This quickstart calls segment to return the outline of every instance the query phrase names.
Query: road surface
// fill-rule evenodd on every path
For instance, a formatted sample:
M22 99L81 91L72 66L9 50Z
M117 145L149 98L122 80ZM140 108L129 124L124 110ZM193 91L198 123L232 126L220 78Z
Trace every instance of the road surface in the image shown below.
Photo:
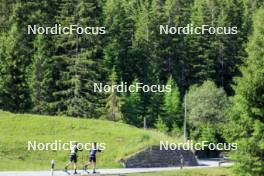
M128 168L108 169L98 169L97 172L101 173L99 174L95 174L98 175L120 175L120 176L124 174L135 173L154 172L167 171L178 170L181 168L179 167L164 167L160 168ZM10 171L6 172L0 172L0 176L51 176L51 172L49 171ZM188 169L203 168L214 167L218 167L218 161L206 160L200 160L199 162L199 166L185 167L182 169ZM66 176L69 174L67 174L62 171L55 171L53 176ZM234 163L224 163L220 165L223 166L229 166L233 164ZM82 171L79 171L79 173L82 173ZM71 171L70 171L71 173L73 172ZM80 175L82 174L77 174Z

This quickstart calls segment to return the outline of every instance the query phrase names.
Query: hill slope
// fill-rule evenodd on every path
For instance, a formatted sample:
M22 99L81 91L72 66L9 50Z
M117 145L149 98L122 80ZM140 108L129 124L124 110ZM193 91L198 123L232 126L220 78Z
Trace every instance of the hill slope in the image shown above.
M68 160L69 156L69 151L50 151L28 151L28 141L35 141L45 143L50 142L54 142L61 139L62 143L75 140L83 143L87 143L95 141L105 143L106 148L103 152L98 154L98 167L106 167L110 168L117 167L121 167L117 161L122 158L147 146L154 144L158 144L160 140L165 140L169 137L153 131L139 129L135 127L120 123L101 120L89 119L80 119L65 117L58 117L22 114L16 114L0 111L0 170L46 170L50 168L50 162L53 158L56 163L56 169L61 169ZM83 161L87 159L88 151L79 152L79 169L81 166Z

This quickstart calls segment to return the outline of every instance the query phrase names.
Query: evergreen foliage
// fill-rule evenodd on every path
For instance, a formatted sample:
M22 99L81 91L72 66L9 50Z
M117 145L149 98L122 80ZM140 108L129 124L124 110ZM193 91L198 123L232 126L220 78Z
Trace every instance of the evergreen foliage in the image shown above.
M112 71L109 80L109 84L112 88L111 93L110 91L109 95L106 100L106 105L105 109L106 119L113 121L123 121L123 115L121 111L121 105L122 101L117 92L117 90L114 86L118 85L117 84L117 76L115 70L116 69L112 69Z
M162 119L163 118L158 117L156 124L155 122L155 126L160 132L164 133L168 132L169 128L167 127L165 123Z
M87 118L103 118L115 121L120 121L142 127L145 118L148 127L155 127L164 132L168 132L177 136L183 127L183 110L182 106L185 92L187 103L187 127L191 139L215 141L237 141L240 147L234 156L237 163L236 167L243 175L263 175L263 105L264 69L263 52L263 33L264 0L106 0L59 0L25 1L0 0L0 109L15 112L28 112L40 114L59 115ZM105 27L106 35L100 35L73 34L67 35L28 35L27 26L34 25L45 27L56 25L68 26L73 24L84 27ZM171 86L171 92L128 92L120 94L115 90L108 93L94 92L94 83L108 84L112 86L123 82L129 85L135 85L139 82L145 85L166 84ZM205 25L216 27L237 27L238 33L233 35L214 34L160 34L160 25L172 27L184 27L189 24L196 28ZM225 110L228 104L227 94L230 98L232 103L226 112ZM223 128L226 124L230 125L224 137ZM225 122L228 116L230 121Z
M126 123L134 125L138 127L142 127L143 126L142 111L142 104L140 94L141 93L137 92L134 88L134 92L126 93L124 93L122 98L123 100L122 112L123 112L124 119ZM138 81L136 78L132 83L133 86L136 86L136 84Z
M238 142L238 149L235 153L234 157L237 162L235 169L238 175L254 175L259 176L264 174L264 160L263 156L264 148L264 140L263 136L264 124L263 118L264 116L264 112L263 108L264 102L264 53L263 47L264 43L263 34L264 29L263 26L264 22L263 17L264 13L264 9L262 8L256 12L253 21L253 33L249 40L247 47L248 58L245 64L241 69L242 77L236 79L236 84L234 87L235 91L235 95L232 99L232 105L229 109L229 113L230 119L228 128L226 130L226 136L229 141Z
M170 77L167 82L167 86L169 86L171 87L171 91L167 92L165 92L164 99L164 103L163 107L164 115L163 115L167 126L171 128L172 127L176 125L177 128L181 127L183 122L181 105L180 94L179 90L174 80Z
M100 41L98 36L72 34L70 35L59 35L55 37L55 53L53 57L56 62L57 73L56 84L56 89L53 93L55 101L51 103L51 106L55 107L57 114L64 114L76 117L99 117L99 112L97 112L100 105L95 93L92 91L94 82L100 82L100 70L102 61L98 58L100 54ZM99 23L97 13L99 10L96 2L92 1L67 1L61 3L60 12L57 18L58 22L62 25L68 26L74 24L81 26L97 26Z
M53 72L54 64L50 51L48 47L47 39L42 35L38 35L35 40L34 42L34 46L35 50L32 63L31 74L29 78L30 82L31 93L33 106L33 112L36 112L42 114L55 114L49 106L49 103L53 101L52 93L54 90L54 86L55 82L52 78L53 76Z

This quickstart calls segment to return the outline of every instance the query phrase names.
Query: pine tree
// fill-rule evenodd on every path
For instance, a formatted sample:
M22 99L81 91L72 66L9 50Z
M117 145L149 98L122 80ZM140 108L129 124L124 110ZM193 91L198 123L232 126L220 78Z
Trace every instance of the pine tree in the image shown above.
M120 80L126 81L130 84L132 81L134 72L131 66L135 62L131 57L131 51L133 31L133 23L132 19L129 14L128 10L126 6L127 1L111 0L107 0L104 7L103 13L104 21L104 25L107 29L107 33L104 37L105 39L104 54L104 58L105 64L110 73L113 67L116 67L117 74Z
M243 41L247 37L243 31L243 6L241 1L209 1L203 0L201 1L195 1L193 6L191 18L191 23L195 26L207 25L215 27L237 27L238 34L215 34L211 35L208 33L201 35L190 35L188 39L190 47L190 54L189 58L192 58L190 62L191 70L190 74L191 83L200 83L206 79L210 79L216 82L218 86L223 86L229 95L233 93L231 87L233 77L239 75L238 67L242 64L242 59L245 54L243 51Z
M167 133L169 129L166 125L166 124L161 117L158 117L156 122L155 125L155 126L158 130L159 131L163 133Z
M32 110L34 113L47 114L55 114L55 109L49 105L54 100L52 95L55 90L55 77L54 73L55 67L54 60L52 57L54 50L54 44L52 35L42 35L32 35L35 37L33 43L33 47L34 49L30 66L29 65L30 70L28 73L28 84L30 85L32 106ZM55 17L57 14L58 9L59 1L49 1L45 0L38 3L30 2L30 6L34 6L34 8L30 14L30 18L31 20L30 25L35 24L39 26L50 26L56 23L55 21Z
M149 92L149 103L147 107L147 112L145 116L147 121L148 126L152 127L156 124L155 123L160 116L160 119L163 113L163 108L162 110L163 104L164 96L163 92ZM152 84L158 85L161 83L158 81L155 83Z
M10 31L6 34L1 36L1 41L4 41L1 45L0 52L0 93L0 108L4 110L12 111L17 112L23 112L30 108L30 101L26 73L28 63L29 63L28 58L22 48L19 49L19 45L23 37L18 29L17 25L13 24Z
M200 35L194 34L188 36L188 40L190 48L190 53L189 58L192 58L189 62L191 66L189 75L191 84L197 83L201 83L207 79L211 79L214 80L216 73L215 69L215 64L216 54L213 50L215 46L215 35L211 35L208 33L203 34L198 34ZM195 0L192 9L191 19L191 23L195 27L205 25L213 26L217 26L217 22L218 18L217 18L220 12L220 4L222 3L216 0L211 1L203 0Z
M110 93L106 100L107 101L106 104L105 110L106 114L106 118L109 120L114 121L123 121L123 115L121 111L121 105L122 107L121 100L121 99L118 94L116 89L114 88L113 88ZM117 85L117 76L115 70L116 69L112 69L112 72L109 79L110 80L110 84L109 85L113 87L116 85Z
M171 34L165 35L166 34L160 35L159 27L161 24L164 26L168 25L169 27L182 26L186 26L189 22L189 18L191 13L190 8L191 2L184 0L166 0L162 7L161 14L157 16L153 15L154 21L153 23L156 25L156 29L155 34L157 34L156 38L158 45L156 49L158 54L158 60L160 72L160 80L165 81L171 75L177 80L175 80L179 86L180 90L183 91L188 87L188 73L189 63L187 56L188 48L185 35L169 35ZM158 14L157 10L155 10L154 14Z
M263 24L264 7L256 12L253 21L253 33L248 42L247 49L248 57L245 64L241 69L242 77L236 79L235 91L235 95L232 100L232 106L230 106L229 111L230 120L229 125L226 129L226 136L230 142L237 142L238 148L233 158L237 161L235 167L237 174L242 175L254 175L259 176L264 174L264 160L263 156L264 150L263 146L264 142L263 134L264 126L264 120L263 122L264 112L263 108L264 102L264 66L264 52L263 47L264 43L263 32L264 29Z
M136 77L141 81L146 84L151 82L155 80L158 75L158 70L155 64L156 64L155 59L155 53L152 47L156 44L152 42L151 24L150 17L151 16L150 9L150 2L146 1L140 1L140 2L136 8L134 9L134 13L133 18L135 25L135 29L132 49L133 51L135 69L134 72L136 73Z
M84 35L73 34L69 35L60 35L55 37L56 51L54 58L58 69L57 76L57 90L54 92L55 100L51 105L56 107L57 112L71 116L88 117L99 117L99 102L100 96L96 97L96 93L92 92L94 82L99 82L100 78L101 60L99 60L100 56L100 40L99 36L82 34ZM99 11L98 2L90 1L69 1L65 0L61 5L60 15L58 17L59 23L63 26L67 26L74 24L85 27L86 26L99 26L98 15Z
M149 85L157 84L159 77L159 70L157 62L158 57L157 57L155 49L156 42L152 30L154 26L151 22L151 17L153 14L151 10L151 2L147 1L138 1L140 2L134 6L133 11L133 17L135 28L132 49L132 54L134 62L134 73L141 83ZM158 117L161 108L159 106L162 99L160 93L141 92L141 97L143 113L142 116L146 118L148 126L154 126L155 121Z
M10 27L11 21L10 16L12 16L12 10L15 2L11 0L10 1L6 0L0 0L0 32L7 32Z
M31 71L30 83L31 83L30 87L32 92L31 92L33 107L33 112L36 112L42 114L54 114L51 107L49 107L49 103L53 101L52 92L54 91L54 87L52 86L56 83L53 80L53 74L54 64L51 55L52 54L50 50L49 45L46 38L42 35L38 35L35 40L34 43L35 52L34 53L32 66Z
M142 106L141 100L140 93L135 90L133 91L135 92L125 93L123 95L123 100L122 111L124 116L124 120L126 123L134 125L138 127L142 127L143 123L142 114L142 110L141 106ZM132 83L132 85L136 86L136 83L138 83L138 79L135 79Z
M239 31L237 35L227 35L223 34L217 35L214 42L215 44L213 50L214 53L216 53L215 59L215 63L216 77L214 78L217 85L224 87L224 88L229 95L233 94L231 87L233 77L234 77L240 74L239 69L243 61L243 56L245 56L243 38L247 38L246 37L242 29L243 19L243 7L241 1L232 1L226 0L228 1L223 1L217 22L217 26L233 27L236 26Z
M243 29L242 27L244 34L245 32L246 38L243 40L247 42L247 39L250 34L251 34L252 30L253 22L252 17L255 11L260 7L264 5L264 1L262 0L243 0Z
M5 25L5 29L2 34L3 44L0 50L2 51L1 58L0 70L1 88L0 99L2 109L12 111L19 112L23 112L27 111L31 108L31 104L29 86L28 79L30 71L29 69L32 61L31 59L32 55L32 43L34 39L35 35L27 35L27 24L33 24L36 22L36 18L32 18L34 17L35 10L39 7L39 3L29 2L23 2L25 3L20 2L12 2L5 4L0 4L7 7L7 14L3 15L5 21L3 25Z
M170 76L167 82L167 86L169 86L171 87L171 91L169 92L165 92L164 95L164 102L163 109L164 113L163 118L166 123L168 127L172 128L174 123L175 124L176 124L178 128L181 127L182 127L182 119L184 118L181 118L181 108L180 103L181 105L180 97L180 93L176 84L172 77L173 76Z

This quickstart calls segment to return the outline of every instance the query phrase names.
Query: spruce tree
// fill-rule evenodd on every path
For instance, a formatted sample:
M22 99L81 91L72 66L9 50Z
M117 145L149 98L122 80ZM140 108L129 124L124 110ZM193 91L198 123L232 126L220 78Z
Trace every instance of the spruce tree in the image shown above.
M242 1L243 5L243 32L245 33L246 37L246 38L243 39L247 42L247 38L251 34L252 30L253 22L252 17L255 11L260 7L264 5L264 1L262 0L244 0Z
M170 76L167 82L167 86L169 86L171 87L171 91L167 92L164 93L164 102L163 109L164 113L163 118L168 127L172 128L174 123L175 124L176 124L178 128L182 127L183 118L181 118L181 108L180 93L178 88L175 82L172 77L173 76Z
M156 123L155 124L155 128L156 126L157 130L163 133L167 133L169 129L166 125L166 124L161 117L158 117Z
M45 36L43 35L38 35L35 40L34 43L35 53L34 51L32 66L31 70L30 83L31 92L33 107L33 112L36 112L42 114L54 114L54 113L51 107L49 107L49 103L53 101L52 92L54 91L54 87L53 86L55 83L53 79L53 75L54 63L52 58L51 55L52 54L50 50L48 42Z
M151 2L147 1L141 1L133 8L133 19L135 24L135 28L132 49L133 58L134 62L134 73L141 83L149 85L157 84L159 77L159 71L157 61L158 58L156 54L155 45L156 45L155 38L153 34L152 30L154 26L151 22L151 17L153 14L151 10ZM160 103L162 99L159 93L141 92L141 96L143 113L142 116L146 118L148 126L153 126L160 113Z
M54 59L56 60L57 72L56 91L54 92L55 100L52 104L57 110L57 114L64 114L77 117L99 117L99 98L93 90L93 84L100 81L100 76L101 63L100 56L100 38L98 35L76 34L71 34L69 35L58 35L55 39L56 49ZM67 26L74 24L84 27L89 26L99 26L99 22L98 15L99 11L98 2L82 0L83 1L68 1L64 0L61 4L59 16L57 18L58 22L63 26Z
M141 100L140 93L135 90L132 92L128 93L124 93L122 97L123 101L122 110L124 116L124 120L126 123L134 125L138 127L142 127L143 123L142 114L142 107L141 109L142 104ZM138 79L135 79L132 83L133 86L136 86L136 83L138 83Z
M226 136L229 140L229 142L236 142L238 147L233 156L236 162L235 167L236 173L239 175L254 175L259 176L264 174L264 160L263 156L264 150L263 146L264 142L263 136L264 124L263 118L264 116L263 106L264 102L264 55L263 44L264 46L263 22L264 8L260 8L255 14L253 21L253 33L248 42L247 49L248 57L244 66L241 68L242 76L236 79L236 84L234 87L235 91L235 95L232 100L232 106L230 106L228 113L230 117L229 125L226 129Z
M164 83L171 74L176 80L175 80L179 86L180 90L183 91L188 87L188 81L189 61L187 56L188 50L188 42L186 42L186 36L184 35L162 34L161 36L159 26L163 24L164 28L167 24L169 27L182 26L186 26L189 22L189 17L191 13L190 11L191 1L175 0L166 0L162 8L161 13L158 17L154 15L153 16L156 27L155 31L158 45L158 46L154 49L158 51L158 59L157 61L159 65L160 73L160 79ZM158 14L156 9L154 14Z
M140 1L140 2L136 8L134 9L134 13L133 18L135 25L135 29L132 49L133 51L133 56L135 68L134 72L136 73L136 77L141 81L146 84L151 82L151 81L155 80L156 76L157 76L158 70L155 64L156 64L154 56L155 53L153 49L154 43L152 43L153 36L151 31L150 10L150 2L146 1Z
M206 79L210 79L216 82L218 86L223 86L229 95L233 93L231 87L233 77L239 75L238 67L242 64L242 59L245 54L243 51L243 40L245 40L245 34L243 30L243 6L241 1L216 1L196 0L192 8L191 22L195 27L205 25L216 27L236 27L238 32L237 34L211 34L207 33L200 35L192 35L188 36L188 39L190 47L190 53L189 58L191 58L190 63L190 77L191 83L200 83Z
M113 87L106 100L105 113L106 119L113 121L123 121L123 115L121 111L121 106L122 106L121 102L121 98L119 96L117 91L114 87L116 84L117 86L117 76L115 70L116 69L112 69L112 72L109 78L109 85Z
M148 126L152 127L153 125L154 127L155 123L160 116L160 119L163 113L163 107L164 93L162 92L149 92L149 103L147 107L147 113L145 117L146 117L147 122ZM160 85L159 79L158 81L153 84L157 85ZM144 93L143 91L142 93Z
M106 0L103 11L104 22L104 26L105 26L107 30L107 34L104 36L105 40L104 39L105 44L104 49L104 59L105 65L109 72L111 72L112 67L116 67L117 74L119 79L127 82L131 84L134 75L133 68L130 66L135 63L132 57L131 59L131 51L133 31L133 22L131 17L128 11L128 7L126 7L127 3L126 1L112 0Z
M36 35L30 34L35 37L33 43L33 47L34 49L32 57L30 66L30 70L28 73L28 84L30 85L32 106L32 110L34 113L47 114L55 114L55 109L49 104L54 100L52 95L55 90L56 79L56 75L54 75L55 66L53 57L54 47L53 36L51 35L40 34ZM51 26L55 24L55 17L58 13L58 9L59 1L49 1L45 0L38 3L30 2L36 6L30 15L31 20L30 25L35 24L38 26Z
M14 4L15 2L11 0L0 0L0 32L7 32L10 27L11 20L10 17L12 14L12 10L14 6Z
M28 58L22 48L19 49L19 45L23 37L18 29L18 26L15 24L13 24L10 30L7 34L1 36L1 41L4 41L1 45L0 52L1 50L0 59L0 105L1 109L10 111L19 112L19 111L23 112L31 107L30 106L29 90L28 88L26 72L29 63Z
M237 27L238 33L234 35L230 35L222 34L216 35L214 49L213 47L212 52L216 53L215 59L215 63L216 77L214 78L217 85L224 87L224 88L229 95L233 94L231 87L233 77L234 77L240 74L239 69L243 61L243 57L245 56L243 38L247 37L243 31L243 7L241 1L232 1L226 0L228 1L223 1L217 22L217 26L233 27Z
M191 84L197 83L201 83L207 79L214 79L216 74L215 66L216 54L213 50L215 46L215 35L211 35L208 33L203 34L198 34L188 35L188 41L190 48L189 56L190 60L189 62L191 67L189 75ZM198 27L204 25L217 26L217 22L218 18L217 18L220 12L220 6L221 2L214 0L210 1L204 0L195 0L192 8L192 12L190 20L194 27Z
M39 7L38 3L28 2L23 2L19 1L5 4L0 4L7 7L7 11L6 11L9 16L3 14L4 20L5 29L2 34L2 40L3 42L0 50L2 51L1 57L0 72L1 86L0 96L1 108L5 110L13 111L18 112L22 112L29 111L31 107L30 92L28 80L30 73L30 68L32 53L32 43L35 36L27 34L27 24L34 24L35 20L34 16L35 10Z

